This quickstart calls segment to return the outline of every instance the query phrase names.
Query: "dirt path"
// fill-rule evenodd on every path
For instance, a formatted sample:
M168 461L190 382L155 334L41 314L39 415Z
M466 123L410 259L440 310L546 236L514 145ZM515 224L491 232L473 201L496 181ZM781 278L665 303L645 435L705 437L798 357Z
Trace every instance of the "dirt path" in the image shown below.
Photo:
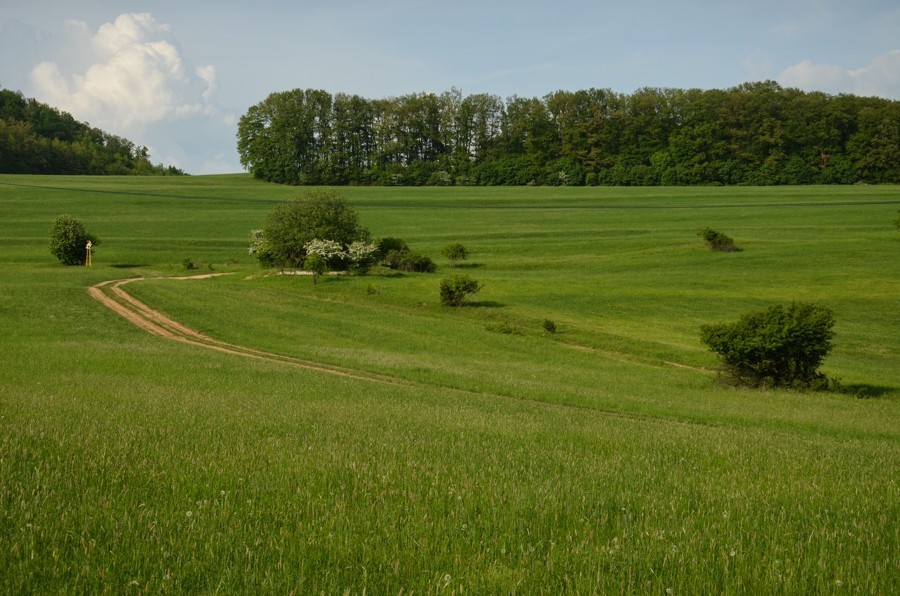
M302 368L339 376L396 385L411 385L414 384L399 378L287 356L221 341L191 329L143 303L126 292L123 286L145 279L140 277L121 280L109 280L89 287L88 292L93 298L140 329L167 339L229 354L268 361L283 363ZM204 274L196 276L167 278L174 280L199 280L227 274Z

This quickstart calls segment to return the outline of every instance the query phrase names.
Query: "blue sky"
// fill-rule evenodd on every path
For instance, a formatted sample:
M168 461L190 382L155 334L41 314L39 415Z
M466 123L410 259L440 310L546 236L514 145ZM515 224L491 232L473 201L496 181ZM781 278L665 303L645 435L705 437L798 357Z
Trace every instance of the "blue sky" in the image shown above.
M465 95L484 92L502 96L541 97L552 91L605 88L628 94L641 87L726 88L748 81L773 79L786 86L832 93L854 93L900 100L900 0L634 0L630 1L456 0L296 0L4 0L0 5L0 86L22 92L71 113L76 118L150 148L152 161L175 165L195 174L242 171L235 148L236 122L249 108L272 92L296 88L314 88L375 98L458 89Z

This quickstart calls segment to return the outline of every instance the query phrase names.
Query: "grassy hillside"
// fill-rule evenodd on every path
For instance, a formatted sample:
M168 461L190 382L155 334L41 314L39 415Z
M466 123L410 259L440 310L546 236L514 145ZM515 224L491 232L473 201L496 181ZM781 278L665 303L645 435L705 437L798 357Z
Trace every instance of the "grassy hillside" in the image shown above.
M246 252L249 236L277 202L302 191L235 176L152 179L0 176L0 547L2 591L240 591L653 592L892 592L897 590L900 361L900 236L891 223L900 207L899 187L466 189L344 188L375 236L399 236L440 263L439 273L330 278L314 286L308 277L265 276ZM866 396L739 390L717 384L714 358L698 341L700 323L733 320L747 310L792 300L817 301L837 313L836 346L823 371ZM147 276L127 288L134 296L189 326L223 341L389 377L391 382L338 377L285 364L222 354L149 336L90 298L85 288L106 279ZM47 250L49 225L62 212L77 217L102 240L90 269L59 267ZM472 252L462 271L485 283L473 306L454 310L439 305L437 283L453 269L439 256L441 246L459 240ZM732 236L743 251L726 255L706 251L695 230L708 226ZM173 282L187 259L228 277ZM543 319L556 321L558 333L544 334Z

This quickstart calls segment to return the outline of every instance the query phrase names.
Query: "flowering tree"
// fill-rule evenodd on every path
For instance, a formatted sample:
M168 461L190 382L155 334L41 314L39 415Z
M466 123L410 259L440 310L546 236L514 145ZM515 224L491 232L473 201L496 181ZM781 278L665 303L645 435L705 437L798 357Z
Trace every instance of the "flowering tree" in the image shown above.
M350 268L352 273L362 274L366 272L375 260L379 247L378 243L356 240L347 247L346 252L347 257L350 262Z
M337 243L340 250L345 246L357 240L366 240L370 237L368 231L359 225L356 213L346 198L333 191L323 190L312 190L299 199L280 205L268 216L262 233L257 236L255 231L251 239L251 252L259 257L262 265L277 265L283 267L300 267L308 255L305 246L317 239L329 239ZM260 251L257 245L255 253L253 242L259 240L264 241L265 251ZM268 262L264 261L262 257L266 257Z
M332 240L328 240L314 239L305 244L304 248L307 255L318 255L330 263L344 259L348 256L343 247L339 242Z

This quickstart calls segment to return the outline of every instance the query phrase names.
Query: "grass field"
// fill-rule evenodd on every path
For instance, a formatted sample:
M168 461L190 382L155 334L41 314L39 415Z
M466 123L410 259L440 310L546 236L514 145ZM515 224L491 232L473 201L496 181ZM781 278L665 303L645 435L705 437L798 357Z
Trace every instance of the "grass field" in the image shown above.
M279 202L303 191L242 177L124 178L0 176L0 593L62 592L477 593L897 593L900 589L900 233L892 224L900 207L900 188L893 186L757 188L345 188L363 223L376 236L398 236L439 263L438 273L327 278L315 286L307 277L266 275L246 252L250 233ZM733 320L749 310L794 300L822 303L836 312L836 344L822 371L841 380L849 393L803 393L726 388L715 379L716 359L698 341L701 323ZM280 362L220 353L147 334L92 299L86 288L103 281L143 276L126 291L177 321L221 341L362 374L353 379ZM47 250L52 219L70 213L102 238L91 268L59 266ZM439 306L438 281L457 269L485 284L473 305L456 309ZM695 231L708 226L734 237L741 253L707 252ZM441 247L458 240L472 253L462 268L452 268L439 256ZM231 274L192 282L168 279L207 271ZM555 335L543 332L545 318L557 323ZM201 269L184 271L188 257Z

